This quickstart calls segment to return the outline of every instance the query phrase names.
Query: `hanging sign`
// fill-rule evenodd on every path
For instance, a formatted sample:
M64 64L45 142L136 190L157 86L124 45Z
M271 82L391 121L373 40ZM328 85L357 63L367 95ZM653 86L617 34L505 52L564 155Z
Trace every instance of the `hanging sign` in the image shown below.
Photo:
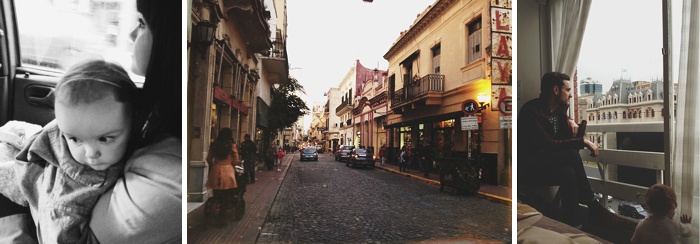
M467 117L461 117L461 129L464 130L478 130L479 127L478 122L478 117L476 116L469 116Z

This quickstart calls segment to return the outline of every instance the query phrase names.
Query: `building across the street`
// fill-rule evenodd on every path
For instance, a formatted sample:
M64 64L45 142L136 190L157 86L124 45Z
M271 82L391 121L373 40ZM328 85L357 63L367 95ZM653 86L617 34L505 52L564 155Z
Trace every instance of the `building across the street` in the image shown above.
M393 154L406 145L419 148L429 143L439 157L474 158L483 158L482 182L495 185L510 185L510 150L511 132L509 125L510 118L511 66L511 51L510 1L467 0L438 0L419 15L410 28L402 33L384 56L389 63L387 84L389 109L386 121L388 144ZM462 119L478 119L478 130L471 127L463 128Z

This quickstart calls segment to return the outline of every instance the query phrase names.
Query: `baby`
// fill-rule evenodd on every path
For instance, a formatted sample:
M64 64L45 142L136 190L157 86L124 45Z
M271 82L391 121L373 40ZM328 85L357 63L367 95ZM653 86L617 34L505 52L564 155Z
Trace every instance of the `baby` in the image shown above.
M680 222L673 219L677 205L676 201L677 199L675 192L671 187L661 184L657 184L650 187L646 194L646 202L650 215L639 223L636 228L631 240L632 244L653 243L680 243L680 236L687 237L692 234L691 218L686 215L680 216Z
M67 71L54 90L55 99L54 106L56 119L48 124L37 134L31 138L13 161L0 164L0 193L18 204L29 207L37 229L38 241L42 243L77 243L82 235L82 230L88 222L92 208L101 194L111 188L122 174L125 156L131 153L132 124L136 91L135 85L121 66L101 60L89 60L74 66Z

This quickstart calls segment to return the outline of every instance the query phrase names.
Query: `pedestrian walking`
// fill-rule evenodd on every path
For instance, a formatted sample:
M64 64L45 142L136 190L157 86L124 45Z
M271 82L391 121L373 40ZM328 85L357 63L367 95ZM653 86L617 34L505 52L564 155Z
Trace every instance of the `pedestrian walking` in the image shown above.
M244 178L248 182L252 184L256 181L255 173L256 167L255 156L257 152L257 148L255 144L251 139L250 134L245 134L244 139L240 146L242 158L244 161L244 168L245 172L244 174Z
M285 154L283 150L280 148L279 147L278 151L275 156L276 156L277 165L277 169L278 173L280 170L281 172L282 160Z
M238 186L235 176L234 166L238 163L239 159L236 145L233 142L232 132L230 128L222 128L219 133L218 137L212 143L210 147L206 162L210 165L209 176L206 182L206 186L213 189L214 196L210 203L209 208L214 209L218 208L218 215L214 218L210 219L216 222L210 224L221 226L227 224L226 217L226 213L233 203L233 197L237 194L236 189Z
M399 161L400 162L399 164L400 172L409 172L408 168L408 164L410 163L412 157L411 153L412 154L411 150L410 145L408 145L403 148L400 154Z

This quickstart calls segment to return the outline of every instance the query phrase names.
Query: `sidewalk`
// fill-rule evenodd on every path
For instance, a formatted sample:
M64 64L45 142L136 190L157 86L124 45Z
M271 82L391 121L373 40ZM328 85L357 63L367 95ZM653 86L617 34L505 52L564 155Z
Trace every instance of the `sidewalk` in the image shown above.
M480 196L496 202L509 205L512 204L512 200L511 189L506 187L497 186L482 184L479 189L478 194ZM376 167L396 174L402 175L428 183L440 186L439 178L439 174L432 173L427 177L423 177L424 172L415 169L411 169L408 173L404 172L400 172L398 165L396 165L385 163L383 166L378 164L377 162Z
M208 227L202 223L191 223L188 220L187 243L255 243L270 209L281 186L293 157L297 155L292 153L284 156L283 161L282 171L278 172L276 166L272 171L268 171L264 164L257 164L256 181L254 184L248 184L244 197L246 205L244 217L239 221L231 221L228 225L221 227Z

